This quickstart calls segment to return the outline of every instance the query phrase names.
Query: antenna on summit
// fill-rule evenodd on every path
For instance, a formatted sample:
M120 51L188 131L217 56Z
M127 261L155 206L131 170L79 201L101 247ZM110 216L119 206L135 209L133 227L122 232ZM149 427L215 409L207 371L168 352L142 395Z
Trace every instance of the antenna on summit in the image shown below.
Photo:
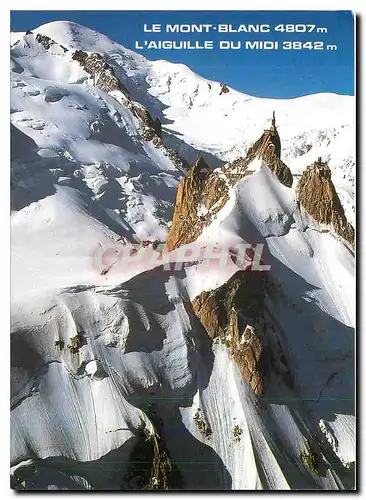
M276 124L275 115L275 111L273 111L273 113L271 127L272 130L276 130Z

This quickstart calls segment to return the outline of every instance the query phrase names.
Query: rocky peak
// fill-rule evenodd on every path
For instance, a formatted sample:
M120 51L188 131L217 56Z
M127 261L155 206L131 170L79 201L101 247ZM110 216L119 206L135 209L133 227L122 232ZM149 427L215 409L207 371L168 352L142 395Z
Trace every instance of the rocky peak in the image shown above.
M248 167L252 161L258 158L264 160L273 173L275 173L281 183L288 187L292 187L293 179L291 171L281 159L281 140L276 125L275 114L273 111L273 115L270 128L265 130L260 138L249 148L245 157L240 157L225 165L223 169L230 185L233 185L244 176L250 173Z
M288 187L292 187L293 177L290 169L281 159L281 142L276 125L275 112L273 112L273 115L270 129L266 129L262 135L253 145L248 151L245 159L243 163L243 167L248 166L256 157L264 160L273 173L275 173L281 183Z
M257 396L261 396L266 388L271 372L280 373L286 384L291 384L291 376L279 338L266 312L265 298L268 281L264 274L239 271L223 285L214 290L203 292L192 301L193 309L211 338L226 345L230 355L239 367L242 376ZM261 138L248 150L248 155L213 171L210 170L203 158L199 158L179 184L172 226L168 235L167 246L169 250L194 241L211 222L216 214L221 210L228 201L230 189L245 176L251 174L247 167L257 157L262 158L276 174L280 181L287 185L292 186L292 176L290 170L280 161L281 145L273 115L271 129L265 131Z
M200 156L195 163L188 171L187 176L182 179L178 188L172 226L169 232L166 244L170 251L182 245L194 241L201 233L204 227L210 224L215 214L224 206L228 199L229 195L229 187L221 177L220 179L219 171L210 171L204 159Z
M322 158L320 156L317 161L313 164L314 169L314 173L319 176L324 178L331 179L331 171L327 163L326 162L322 162Z
M350 244L354 244L354 229L345 216L344 211L331 178L331 171L327 163L318 158L316 162L306 168L301 177L296 190L298 202L300 209L304 209L313 219L319 223L331 226L338 235Z
M247 168L255 158L262 158L277 176L280 182L288 187L292 186L293 179L290 169L280 160L281 150L281 141L276 126L274 113L273 116L271 129L266 130L248 151L246 157L241 157L213 171L209 170L203 158L199 158L179 185L178 189L172 226L168 235L167 244L169 250L173 250L179 246L194 241L201 233L204 227L210 224L213 218L229 199L229 190L239 181L253 172Z

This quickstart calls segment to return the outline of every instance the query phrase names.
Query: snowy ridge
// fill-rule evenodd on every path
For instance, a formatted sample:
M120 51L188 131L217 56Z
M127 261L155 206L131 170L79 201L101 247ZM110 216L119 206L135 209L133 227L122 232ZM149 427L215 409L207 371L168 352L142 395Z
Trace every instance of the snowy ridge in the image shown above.
M288 100L258 99L233 90L220 95L221 84L201 78L185 66L162 61L151 62L88 28L67 21L44 24L31 33L11 35L12 211L12 430L11 463L12 486L17 489L140 489L148 483L142 469L155 474L148 484L159 490L168 482L170 489L279 489L352 489L355 457L354 376L354 334L355 312L353 251L327 228L301 227L295 192L298 175L319 156L328 161L337 191L351 223L354 211L354 97L323 94ZM178 184L183 172L162 149L141 135L141 121L118 93L102 91L72 55L75 50L101 54L128 92L130 101L161 120L164 145L176 148L189 163L202 153L211 169L245 154L249 146L259 137L275 109L282 143L282 156L296 178L292 189L282 185L264 162L256 160L248 168L253 172L229 189L229 199L194 244L226 246L231 242L264 243L272 287L266 296L263 320L273 324L273 338L281 345L293 384L285 385L279 360L266 391L259 399L243 378L224 341L210 338L193 309L192 302L200 293L221 287L239 268L233 263L220 271L195 260L180 271L141 259L134 267L117 260L121 244L165 242L171 223ZM155 439L160 445L160 472L135 451ZM179 472L178 480L169 475L161 448L165 450ZM37 33L54 41L47 49L37 38ZM205 206L197 206L198 215L205 217ZM179 263L179 248L170 258ZM313 467L303 458L312 457Z
M296 175L319 156L328 161L335 174L333 179L350 221L354 223L354 198L355 194L354 177L355 141L354 133L355 119L355 97L332 94L319 94L291 99L266 99L249 96L229 88L229 92L220 95L222 85L196 75L186 66L165 61L150 61L112 41L104 35L74 23L58 21L37 28L34 32L46 35L65 47L101 53L112 63L118 77L127 87L132 98L144 105L163 121L163 129L174 147L178 147L183 156L191 163L195 160L196 150L205 151L214 166L223 161L231 161L240 156L261 133L265 123L269 120L271 111L275 110L280 124L279 129L283 145L283 157L287 164L291 158L291 168ZM203 122L210 126L200 126Z

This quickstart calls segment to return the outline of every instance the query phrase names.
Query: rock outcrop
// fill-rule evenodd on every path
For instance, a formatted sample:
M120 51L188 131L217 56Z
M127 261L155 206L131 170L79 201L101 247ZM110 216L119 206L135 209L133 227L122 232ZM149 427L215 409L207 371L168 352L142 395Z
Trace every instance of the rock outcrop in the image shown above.
M260 158L264 160L273 173L275 173L281 183L287 187L292 187L293 179L291 171L281 159L281 141L276 126L275 119L275 115L273 112L272 124L270 129L264 131L262 135L247 152L244 164L248 164L256 158Z
M149 405L148 412L148 418L150 421L150 429L147 427L146 422L142 421L138 429L137 436L137 443L131 454L129 468L124 478L124 482L127 490L138 490L147 491L168 490L181 489L182 485L182 478L174 461L170 456L163 438L161 430L162 423L158 416L154 410L153 405Z
M297 186L297 197L300 210L304 209L313 219L319 223L331 226L336 234L352 245L354 242L354 228L347 220L342 206L331 178L331 171L328 165L319 158L313 165L308 166L303 173Z
M130 100L126 103L126 107L128 107L134 115L144 125L140 129L140 133L143 139L147 141L151 141L157 145L162 145L161 123L158 118L154 119L152 117L148 110L143 106Z
M248 383L257 396L263 395L271 372L278 374L287 385L291 385L291 375L278 337L266 311L264 303L266 289L269 285L266 274L242 271L238 271L231 279L217 289L203 292L192 301L193 309L211 338L218 339L226 345L231 356L237 364L244 380ZM292 186L292 173L280 159L281 149L280 139L273 119L271 130L266 130L259 140L250 148L246 157L242 157L211 172L203 158L199 158L179 184L172 226L168 235L167 244L168 249L172 250L182 245L193 242L211 222L217 213L222 209L229 199L230 191L238 181L253 173L250 169L251 162L256 158L263 159L284 185Z
M281 141L276 126L275 115L273 112L272 124L270 129L266 129L260 138L249 148L245 157L239 157L232 162L225 165L222 169L227 177L230 184L233 185L245 175L249 174L248 168L252 161L259 159L263 160L277 177L280 182L287 187L292 187L293 181L293 177L290 169L281 159Z
M263 319L265 287L266 278L255 273L239 271L222 286L214 290L202 292L192 303L195 312L211 338L218 339L228 347L230 354L237 364L245 381L249 384L257 396L262 395L266 387L269 374L270 353L266 335L267 325Z
M173 223L167 238L167 246L170 251L182 245L193 242L201 233L204 227L208 226L216 215L223 207L229 198L230 188L246 176L252 173L249 167L252 161L257 158L264 160L268 166L277 176L280 182L288 187L292 186L293 179L291 171L280 159L281 151L281 144L273 116L271 129L265 131L250 149L245 157L240 157L211 172L202 158L198 158L195 164L189 171L187 177L183 178L178 187Z
M192 301L192 307L210 337L216 342L224 344L227 348L232 359L236 362L243 378L259 398L265 392L272 376L276 376L284 385L291 389L295 386L290 366L288 361L289 357L282 345L280 332L280 328L266 306L266 299L277 296L277 288L266 273L261 272L257 273L245 271L238 271L223 285L217 289L203 292Z
M92 76L95 86L96 86L107 93L116 90L120 91L128 98L128 92L126 88L119 80L115 74L113 68L106 62L101 54L97 53L88 53L77 49L72 55L72 59L78 61L79 63L86 72Z
M218 95L222 95L224 93L229 93L229 88L225 85L227 84L221 83L220 84L220 94Z
M46 50L48 50L54 45L58 45L62 48L64 52L67 52L69 50L61 45L57 44L54 40L49 37L38 33L36 36L36 41L42 45ZM33 34L31 31L30 34Z
M113 68L100 53L88 53L77 49L72 55L72 59L76 60L91 77L94 85L107 93L114 93L112 97L117 98L116 92L120 97L116 100L121 104L130 110L137 119L139 123L139 132L142 139L153 143L155 147L163 150L167 157L173 162L175 166L185 171L188 165L184 159L180 157L177 151L171 148L165 147L162 136L161 123L160 118L153 118L149 112L143 105L131 100L128 90L117 77Z
M189 243L195 240L201 233L204 227L208 226L216 213L223 208L229 197L229 187L216 171L210 171L203 158L199 157L194 165L188 172L187 176L182 179L179 185L177 194L172 226L169 232L166 244L169 250L173 250L181 245Z

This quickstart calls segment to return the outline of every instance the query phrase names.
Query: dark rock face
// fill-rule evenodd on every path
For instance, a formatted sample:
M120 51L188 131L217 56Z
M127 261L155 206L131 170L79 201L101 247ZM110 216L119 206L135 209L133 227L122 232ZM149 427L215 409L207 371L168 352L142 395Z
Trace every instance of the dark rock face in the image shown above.
M240 157L222 168L232 185L236 183L244 174L248 175L249 171L247 170L250 163L256 158L263 159L271 170L277 177L281 183L287 187L292 187L293 179L291 171L281 159L281 142L275 123L275 118L273 117L271 129L265 130L261 137L250 147L245 157Z
M219 338L227 347L231 356L237 364L244 380L248 383L258 397L262 395L266 387L270 370L270 351L266 336L267 326L263 319L264 310L265 278L252 273L239 271L221 287L209 292L202 292L192 303L195 312L211 338Z
M144 125L144 129L141 133L143 138L148 141L153 141L156 137L161 140L156 140L156 142L162 144L161 135L161 123L158 118L154 119L152 117L147 109L141 105L139 105L131 101L127 103L127 106L132 112Z
M248 151L245 161L247 165L256 158L261 158L266 162L268 166L276 175L281 183L287 187L292 187L293 179L291 171L280 158L281 158L281 143L279 135L275 126L269 130L265 130L263 134Z
M220 85L221 87L219 96L220 95L222 95L224 93L229 93L229 88L223 83L221 83Z
M162 423L152 407L149 407L149 420L154 427L154 432L149 431L143 421L138 428L136 445L132 451L129 468L124 478L124 482L127 490L136 490L149 491L182 489L182 478L174 461L170 456L163 438L160 427Z
M102 56L98 53L93 53L89 54L80 50L76 50L71 58L79 62L83 69L93 77L95 85L102 90L106 92L110 92L114 90L121 91L127 98L128 94L127 89L123 86L119 80L115 75L112 67L108 65Z
M230 188L246 176L253 172L247 168L255 158L262 158L277 176L280 182L288 187L292 186L293 178L290 169L280 160L281 150L281 142L273 119L271 130L266 130L248 151L246 157L240 157L216 170L210 172L203 159L199 158L196 163L189 171L188 176L183 179L179 185L177 195L173 222L167 240L167 246L170 251L180 246L194 241L201 233L204 227L210 224L213 218L223 207L228 200ZM199 206L203 206L206 212L205 216L199 216Z
M153 127L156 133L159 137L162 137L161 122L159 118L155 118L154 122Z
M36 36L36 41L42 45L46 50L48 50L54 45L58 45L62 48L64 52L67 52L69 50L61 45L57 44L56 43L56 42L49 37L44 35L38 34Z
M202 157L200 157L179 184L177 194L172 226L169 232L166 244L169 250L173 250L181 245L194 241L202 231L211 221L214 215L224 206L228 199L229 193L229 188L216 172L210 172L209 168ZM207 211L205 215L199 215L201 206L205 207Z
M288 361L288 355L283 348L278 329L266 307L265 299L277 294L276 287L267 274L244 271L238 271L222 286L214 290L203 292L191 302L193 309L211 338L217 339L226 346L232 359L236 362L243 378L257 396L263 395L270 382L272 376L276 376L286 386L292 389L294 385L292 375Z
M303 173L297 187L297 194L298 204L315 220L320 223L332 226L335 232L350 244L354 244L354 229L345 216L344 211L331 178L331 171L327 163L323 163L320 158L318 161L308 167Z

